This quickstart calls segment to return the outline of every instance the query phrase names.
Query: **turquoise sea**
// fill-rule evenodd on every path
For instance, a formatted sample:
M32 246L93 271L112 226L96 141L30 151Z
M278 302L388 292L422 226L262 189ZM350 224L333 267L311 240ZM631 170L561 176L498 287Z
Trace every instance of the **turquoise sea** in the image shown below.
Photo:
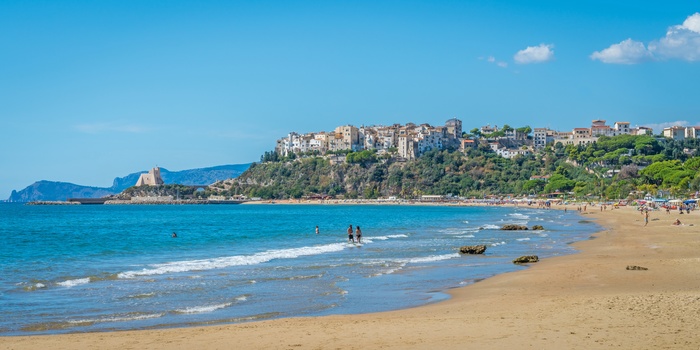
M400 309L434 302L448 298L444 291L504 272L525 268L510 263L517 256L534 254L544 257L575 253L568 243L586 239L601 227L571 212L531 208L349 205L113 205L36 206L0 202L0 335L24 335L176 327L252 321L285 317L361 313ZM458 246L487 244L485 255L460 257ZM363 228L363 245L348 244L346 230L349 224ZM507 224L544 225L544 231L500 231L499 226Z

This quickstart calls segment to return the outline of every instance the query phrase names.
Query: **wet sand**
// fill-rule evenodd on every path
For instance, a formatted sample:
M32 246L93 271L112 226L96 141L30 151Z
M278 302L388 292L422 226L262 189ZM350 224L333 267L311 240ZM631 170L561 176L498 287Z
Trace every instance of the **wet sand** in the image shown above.
M368 314L283 319L241 324L175 329L17 337L0 337L0 349L330 349L503 349L507 348L558 349L700 349L700 288L700 212L682 215L651 212L648 226L644 228L644 217L630 207L601 212L598 207L589 207L584 217L596 221L605 228L591 239L574 244L581 253L542 260L525 270L496 276L466 287L451 290L452 299L442 302L405 310ZM649 270L628 270L626 266L640 266ZM677 217L683 222L682 226L670 225Z

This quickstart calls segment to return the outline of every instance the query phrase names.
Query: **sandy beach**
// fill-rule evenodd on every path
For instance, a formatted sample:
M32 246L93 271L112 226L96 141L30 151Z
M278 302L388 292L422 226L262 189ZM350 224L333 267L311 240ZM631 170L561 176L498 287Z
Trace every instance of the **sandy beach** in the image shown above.
M522 271L495 276L472 285L449 291L453 298L443 302L405 310L369 314L283 319L251 323L192 328L20 337L0 337L0 349L357 349L494 349L517 348L548 349L700 349L700 278L697 271L700 260L700 212L682 215L660 211L651 212L648 226L644 227L644 217L632 207L602 211L598 207L590 207L582 216L597 222L605 228L591 239L574 244L581 253L543 260ZM683 222L681 226L671 225L677 217ZM628 270L627 266L639 266L647 269Z

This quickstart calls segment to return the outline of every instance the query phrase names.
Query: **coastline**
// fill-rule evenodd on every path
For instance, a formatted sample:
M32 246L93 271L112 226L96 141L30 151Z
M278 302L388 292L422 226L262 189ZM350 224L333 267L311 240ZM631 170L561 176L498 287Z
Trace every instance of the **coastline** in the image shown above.
M595 207L583 213L605 228L594 235L595 239L575 243L577 254L545 259L525 270L498 275L468 286L450 290L451 300L403 310L369 314L280 319L260 322L202 327L99 333L87 333L41 336L0 337L0 347L4 349L33 349L40 348L63 349L113 348L227 348L236 342L244 348L354 349L463 348L468 344L483 348L530 347L558 349L613 346L620 348L699 348L700 336L694 333L700 324L700 281L696 276L696 265L700 260L700 214L681 215L652 212L648 227L644 227L643 217L631 207L601 212ZM685 226L670 226L677 217L684 222ZM645 267L649 270L625 270L631 265Z

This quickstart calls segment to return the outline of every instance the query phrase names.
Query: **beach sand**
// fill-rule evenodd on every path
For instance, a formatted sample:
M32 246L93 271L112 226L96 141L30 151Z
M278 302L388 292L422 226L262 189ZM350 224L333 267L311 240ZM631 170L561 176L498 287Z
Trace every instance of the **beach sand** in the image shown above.
M574 244L581 253L542 260L521 271L496 276L449 292L453 297L447 301L405 310L369 314L283 319L251 323L193 328L0 338L0 349L334 349L526 349L700 349L700 212L683 215L652 212L646 228L642 214L629 207L601 212L598 207L589 207L583 218L595 220L605 228L591 239ZM649 270L626 270L631 265L644 267ZM670 225L677 217L683 222L683 226Z

